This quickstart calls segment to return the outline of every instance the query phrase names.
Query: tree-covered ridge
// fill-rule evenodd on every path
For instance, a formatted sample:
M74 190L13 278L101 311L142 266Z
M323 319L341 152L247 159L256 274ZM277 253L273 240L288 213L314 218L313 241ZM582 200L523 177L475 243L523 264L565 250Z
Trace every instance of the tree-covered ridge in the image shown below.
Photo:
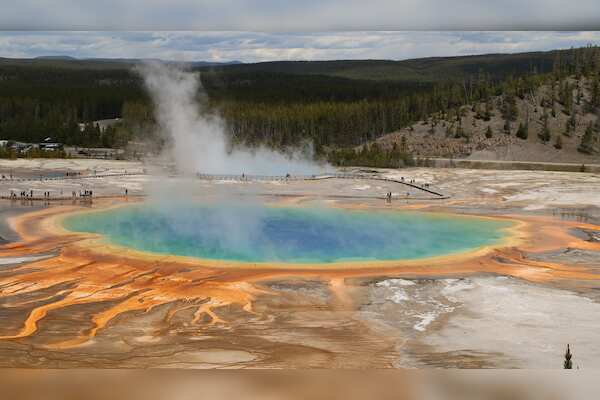
M516 78L510 78L500 83L495 90L476 93L473 97L465 94L465 104L458 107L438 111L393 133L385 135L365 145L379 149L383 153L388 153L396 146L402 143L407 152L416 158L439 157L459 158L477 154L476 157L503 157L531 161L600 162L600 85L598 52L594 47L576 51L574 58L555 58L552 72L544 74L530 74ZM355 159L349 158L347 149L335 151L329 157L336 160L341 159L342 164L363 163L364 145L354 149Z
M345 60L323 61L278 61L249 64L237 64L212 67L210 70L221 73L265 73L332 76L354 79L388 81L415 82L421 84L426 83L445 82L449 80L460 81L466 76L472 75L484 71L494 80L505 78L510 75L520 75L535 71L539 73L551 72L556 56L566 51L551 51L549 52L534 52L514 54L497 54L451 57L433 57L398 61L386 60Z
M205 71L200 73L202 85L212 100L231 100L245 102L270 103L308 103L322 101L333 101L346 102L362 100L374 100L395 99L406 95L432 89L432 84L424 82L373 81L364 79L351 79L339 77L322 75L305 75L285 73L263 72L264 71L234 73L226 72Z
M434 121L434 130L447 120L448 136L468 142L467 127L460 124L461 107L468 105L485 121L492 113L502 115L503 123L513 135L525 136L530 127L518 126L518 104L544 85L555 84L554 94L547 101L568 111L574 103L579 111L582 101L590 108L597 107L598 95L594 95L594 85L598 86L599 52L597 47L552 52L421 59L401 61L364 60L360 61L282 62L210 66L194 65L187 66L199 72L208 96L207 107L222 116L233 143L284 148L309 140L313 141L318 154L348 161L352 155L346 150L343 157L337 157L334 150L342 148L350 149L412 125L419 121ZM131 139L147 139L155 131L151 103L144 92L140 77L134 72L132 61L46 59L40 60L0 60L0 138L35 142L49 136L67 144L108 147L123 146ZM122 116L122 122L118 127L101 130L93 126L89 121ZM593 125L587 139L592 145L582 145L582 151L595 151ZM591 88L577 89L573 84L584 75ZM549 116L556 112L556 106L541 106ZM592 94L590 99L577 95L578 89ZM88 123L82 132L77 126L78 122ZM490 129L485 135L499 135ZM392 151L382 145L381 151ZM549 139L546 131L541 137Z
M93 137L81 133L77 123L117 117L121 115L124 105L128 102L146 98L139 79L129 69L119 68L82 68L64 67L64 64L70 65L71 61L49 62L44 61L41 65L34 62L24 63L0 62L0 139L9 139L30 142L38 142L49 136L67 144L87 145L116 144L106 138Z

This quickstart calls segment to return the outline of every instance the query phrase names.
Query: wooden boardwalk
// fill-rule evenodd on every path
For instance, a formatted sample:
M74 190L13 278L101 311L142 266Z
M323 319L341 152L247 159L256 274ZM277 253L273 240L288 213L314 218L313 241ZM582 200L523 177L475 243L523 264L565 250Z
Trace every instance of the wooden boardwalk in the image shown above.
M336 173L334 174L312 175L293 175L279 176L257 175L236 175L214 174L198 174L197 178L207 180L217 180L249 182L256 181L256 182L265 181L265 182L272 181L311 181L331 179L371 180L381 181L399 184L407 186L433 195L445 199L450 197L426 186L408 182L405 180L400 180L383 177L377 177L361 174L342 174Z
M427 185L421 185L404 180L360 174L338 173L333 174L311 175L243 175L221 174L197 174L196 178L201 180L216 181L261 182L317 181L332 179L364 180L379 181L407 186L408 187L426 193L432 196L425 198L420 196L419 200L432 199L447 199L451 197L431 188ZM119 197L125 197L121 194L85 196L76 195L43 197L37 196L30 197L12 196L9 194L2 194L0 199L7 200L27 202L40 201L46 202L57 201L66 201L89 202L93 199ZM85 179L97 179L111 177L142 176L147 174L140 172L133 172L131 173L118 173L51 177L33 178L25 178L5 179L0 181L1 183L12 182L34 182L57 181ZM376 198L385 198L381 196L361 196L339 195L332 195L329 197ZM400 199L417 199L413 197L400 197ZM36 188L36 192L41 191Z
M56 181L72 180L85 179L90 179L112 177L135 176L141 176L146 175L146 173L140 172L135 172L129 173L116 173L100 174L82 175L46 176L22 178L8 178L0 179L0 183L11 182L33 182Z

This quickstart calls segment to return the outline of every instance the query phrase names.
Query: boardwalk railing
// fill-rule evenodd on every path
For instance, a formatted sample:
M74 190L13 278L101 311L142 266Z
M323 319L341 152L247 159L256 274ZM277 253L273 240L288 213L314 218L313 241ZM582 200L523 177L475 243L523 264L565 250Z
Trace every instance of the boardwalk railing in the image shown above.
M288 175L280 176L258 175L245 175L217 174L197 174L198 179L211 180L238 181L302 181L317 180L332 179L373 180L395 183L405 185L415 189L429 193L442 198L448 198L449 196L430 189L428 186L420 185L403 180L359 174L343 173L329 173L331 174L313 175Z
M313 181L331 179L373 180L404 185L433 195L440 199L446 199L450 197L435 190L430 189L428 185L421 185L404 180L360 174L344 173L328 173L330 174L312 175L284 175L280 176L268 175L246 175L218 174L197 174L197 179L208 180L235 181L244 182L257 182L261 181L265 182L282 181ZM4 182L49 181L54 181L70 179L80 179L145 175L145 172L127 172L125 173L118 173L87 175L80 175L31 179L22 178L14 179L5 179ZM48 197L28 197L0 196L1 199L22 200L81 200L82 196L65 196L46 198ZM94 198L105 197L103 196L94 196Z
M112 177L134 176L141 175L146 175L146 172L125 172L123 173L113 173L99 174L81 175L77 175L45 176L36 177L20 178L9 178L11 177L0 178L0 182L19 182L52 181L70 180L99 178Z

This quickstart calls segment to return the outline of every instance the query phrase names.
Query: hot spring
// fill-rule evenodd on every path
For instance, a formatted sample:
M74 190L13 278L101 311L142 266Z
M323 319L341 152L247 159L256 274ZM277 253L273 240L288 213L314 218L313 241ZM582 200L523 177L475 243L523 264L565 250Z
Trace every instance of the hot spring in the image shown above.
M363 211L334 208L319 208L218 204L193 204L185 203L167 207L144 204L68 216L63 222L66 229L73 231L101 234L107 242L146 252L219 260L248 262L326 263L352 261L410 260L457 253L499 243L506 234L505 229L511 226L510 222L481 218L407 211Z

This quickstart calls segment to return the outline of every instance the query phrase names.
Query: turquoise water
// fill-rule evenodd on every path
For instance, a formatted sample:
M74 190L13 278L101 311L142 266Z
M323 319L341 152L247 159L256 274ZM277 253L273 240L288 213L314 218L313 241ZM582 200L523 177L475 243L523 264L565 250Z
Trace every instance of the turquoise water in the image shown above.
M169 206L138 205L68 217L63 223L68 230L103 234L108 242L144 251L209 259L251 262L319 262L358 261L415 259L461 252L497 242L504 236L503 228L510 226L508 222L406 211L359 211L329 208L271 207L223 204L219 205L173 204Z

